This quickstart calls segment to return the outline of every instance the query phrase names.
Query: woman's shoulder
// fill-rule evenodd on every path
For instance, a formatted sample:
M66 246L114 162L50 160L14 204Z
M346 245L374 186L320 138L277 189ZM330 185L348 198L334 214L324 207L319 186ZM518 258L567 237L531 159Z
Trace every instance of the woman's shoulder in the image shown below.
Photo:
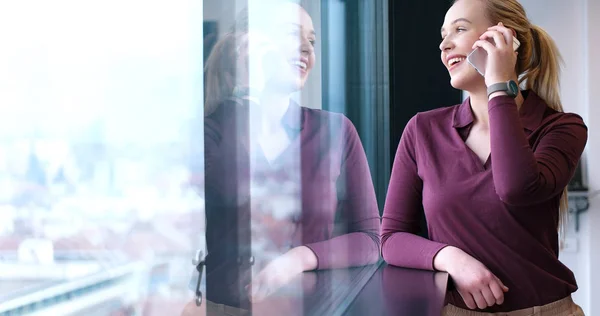
M213 111L209 113L205 113L205 122L209 122L212 124L222 123L229 118L235 117L235 115L240 113L247 108L247 104L241 101L236 101L235 99L231 98L222 101Z
M580 127L587 129L587 125L586 125L582 116L576 113L572 112L566 112L558 111L548 106L547 106L541 122L540 121L540 126L550 128L557 126L570 125Z
M585 125L584 119L579 114L572 112L561 112L551 108L552 107L547 107L545 114L543 118L544 121L554 121L564 123L573 123L578 124Z
M461 108L461 104L456 104L458 105L445 106L430 110L417 112L408 122L406 126L407 129L418 129L416 130L430 129L431 127L442 128L450 126L453 126L453 123Z
M418 112L415 116L419 116L420 119L435 120L442 120L453 119L456 111L461 107L461 104L457 104L450 106L445 106L430 110Z
M300 109L303 115L304 123L312 127L320 128L325 127L332 128L330 127L343 128L354 128L354 125L351 121L345 114L321 109L311 108L303 106L300 106Z
M313 108L304 106L300 106L298 105L302 112L307 116L313 117L313 118L321 120L342 120L346 117L343 113L335 112L327 110L317 108Z
M529 110L529 116L534 116L539 124L536 129L539 128L545 128L563 124L574 124L586 127L583 119L579 114L570 112L564 112L561 107L560 111L555 107L551 106L541 97L536 92L529 90L522 91L526 97L524 105L529 104L528 106L531 106L531 110Z

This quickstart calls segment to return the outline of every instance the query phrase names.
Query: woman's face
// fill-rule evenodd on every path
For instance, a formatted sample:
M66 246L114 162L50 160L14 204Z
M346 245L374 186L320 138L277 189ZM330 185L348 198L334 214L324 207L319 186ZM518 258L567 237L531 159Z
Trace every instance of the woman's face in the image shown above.
M479 0L459 0L447 11L441 31L442 41L440 45L442 63L448 68L451 79L451 85L455 88L470 91L475 87L484 84L484 79L466 60L467 55L473 51L472 46L487 29L491 25L483 13L485 9L483 1Z
M274 19L273 29L270 33L270 37L282 56L285 64L280 71L276 72L277 80L282 85L280 88L296 91L302 89L306 82L307 78L315 63L315 55L314 48L316 36L312 20L308 14L303 8L296 4L290 3L286 3L278 6L275 11L276 15L272 17L264 17Z

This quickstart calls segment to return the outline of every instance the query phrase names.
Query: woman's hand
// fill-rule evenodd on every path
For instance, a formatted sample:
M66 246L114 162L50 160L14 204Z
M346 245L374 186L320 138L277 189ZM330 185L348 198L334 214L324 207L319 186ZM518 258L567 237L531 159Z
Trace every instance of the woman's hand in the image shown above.
M501 23L497 25L489 28L485 33L481 35L479 40L474 43L473 49L480 47L487 52L487 58L485 76L485 82L488 87L493 84L502 82L506 82L512 79L516 79L515 67L518 53L513 50L513 31L507 28ZM494 44L488 40L493 38Z
M258 275L253 278L252 284L248 286L249 295L251 302L258 302L262 300L284 285L288 283L299 274L305 271L314 270L317 266L317 259L314 253L307 247L301 246L292 249L283 255L270 262Z
M482 309L496 305L501 305L504 301L504 292L508 291L507 287L480 262L463 251L455 247L449 246L439 251L434 260L434 267L439 270L447 271L453 280L458 291L462 297L467 307L471 309L481 308Z

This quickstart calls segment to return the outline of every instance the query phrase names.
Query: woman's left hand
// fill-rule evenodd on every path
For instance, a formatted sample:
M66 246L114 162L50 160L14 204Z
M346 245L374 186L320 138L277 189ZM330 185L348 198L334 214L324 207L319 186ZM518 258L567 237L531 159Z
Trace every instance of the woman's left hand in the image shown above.
M251 302L259 302L271 294L284 285L288 283L295 277L305 271L316 269L316 257L312 251L307 247L301 246L292 249L271 262L260 272L253 279L252 284L248 286L249 295Z
M497 83L508 81L515 78L515 68L518 53L513 50L513 31L507 28L500 22L498 25L490 27L485 33L481 35L479 40L474 43L473 49L480 47L486 51L488 56L486 65L485 82L487 86ZM488 40L493 38L494 44Z

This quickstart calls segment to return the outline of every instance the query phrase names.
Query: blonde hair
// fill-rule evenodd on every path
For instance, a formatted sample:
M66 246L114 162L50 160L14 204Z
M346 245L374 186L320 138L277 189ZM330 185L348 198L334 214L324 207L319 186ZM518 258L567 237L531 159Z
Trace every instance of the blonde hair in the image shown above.
M244 59L244 53L247 49L246 45L248 40L246 37L250 31L250 25L249 20L250 14L249 7L245 7L238 13L234 23L231 28L215 45L206 61L204 69L204 115L208 116L214 112L218 107L223 102L234 94L234 90L239 82L247 82L248 77L248 73L243 70L247 68L247 60ZM261 31L267 31L273 28L271 17L276 14L276 5L286 3L293 3L298 5L303 8L299 1L293 0L258 0L252 2L254 10L260 11L262 15L267 18L253 20L253 29Z
M524 7L516 0L481 0L485 3L487 17L492 26L502 22L506 27L515 31L521 44L518 50L518 58L515 70L519 78L519 85L534 92L545 101L548 106L557 112L563 112L559 91L561 86L559 82L562 60L561 55L555 43L548 33L540 27L532 24L527 17ZM564 233L564 223L567 219L568 213L568 200L566 186L560 200L558 229Z
M214 112L222 102L232 96L235 87L240 75L238 68L238 44L241 40L243 34L231 32L226 34L216 43L207 60L204 70L204 116L208 116Z

